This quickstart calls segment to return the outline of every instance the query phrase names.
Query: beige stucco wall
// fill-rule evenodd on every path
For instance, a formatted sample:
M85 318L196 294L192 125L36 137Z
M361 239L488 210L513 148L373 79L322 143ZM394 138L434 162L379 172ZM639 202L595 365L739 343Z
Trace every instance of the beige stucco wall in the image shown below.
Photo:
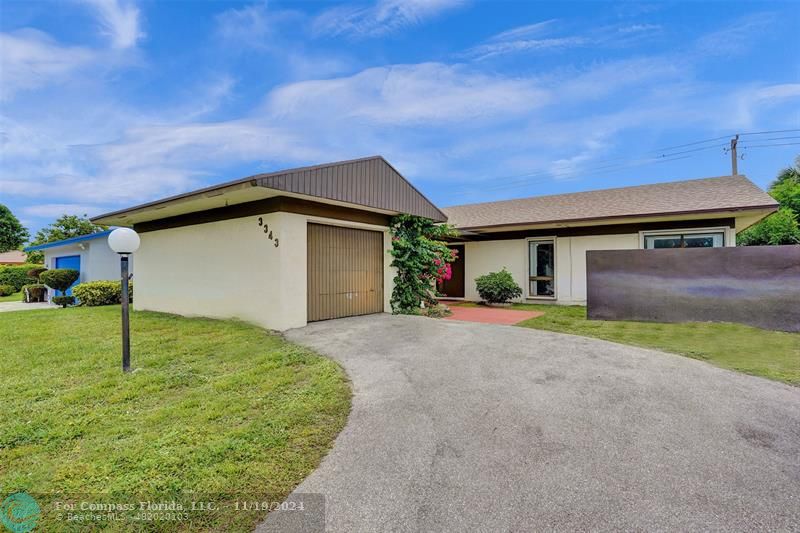
M517 283L524 288L526 275L526 255L525 240L501 240L497 241L466 242L464 251L465 263L465 300L479 301L480 297L476 291L475 278L486 273L498 271L505 267L512 275Z
M480 300L475 285L475 278L486 273L497 271L505 267L524 290L523 297L515 301L550 302L562 304L586 304L586 252L592 250L643 249L643 234L652 232L639 232L623 234L573 237L560 237L555 240L556 265L556 298L529 298L527 281L528 263L528 240L548 240L546 238L469 242L465 243L465 299L476 301ZM706 228L681 229L663 232L717 231L721 230L725 232L725 246L735 246L736 229L711 226Z
M136 255L135 309L167 312L190 316L205 316L219 318L238 318L270 329L283 330L306 325L307 312L307 222L314 222L384 231L384 245L391 246L387 228L279 212L260 216L280 242L278 247L267 237L255 216L143 233L140 248ZM387 310L393 275L388 267L390 257L384 257L385 271L384 289Z
M465 244L465 299L476 301L480 300L474 281L476 277L506 267L524 291L523 297L516 301L556 302L562 304L584 304L586 299L586 270L585 255L587 250L628 249L635 249L639 247L639 236L636 232L630 234L576 237L561 237L556 239L556 299L529 299L527 292L527 261L528 239L493 241L469 242Z

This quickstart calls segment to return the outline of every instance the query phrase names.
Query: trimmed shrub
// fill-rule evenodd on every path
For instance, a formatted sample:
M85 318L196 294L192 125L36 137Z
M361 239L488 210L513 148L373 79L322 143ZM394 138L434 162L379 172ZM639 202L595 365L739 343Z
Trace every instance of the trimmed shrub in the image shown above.
M41 274L43 272L47 270L47 268L40 266L39 267L28 270L27 274L29 278L34 279L38 281Z
M15 288L15 292L19 291L24 285L38 282L37 278L32 278L28 276L28 272L35 268L39 268L43 265L33 264L22 264L24 265L0 266L0 284L9 285L13 286Z
M505 303L522 295L522 289L514 280L510 273L504 268L499 272L494 272L475 278L477 291L482 299L489 303Z
M7 284L0 284L0 297L8 296L18 291L14 288L14 286Z
M63 292L69 289L72 284L80 277L79 271L72 269L51 269L40 274L40 279L44 284L53 289ZM74 303L74 296L61 296L53 297L52 301L57 304L61 305L65 307Z
M46 299L46 293L47 289L44 284L30 284L22 287L23 300L22 301L26 303L37 302L44 302Z
M55 296L50 300L57 305L61 305L64 308L75 303L75 296L65 296Z
M51 269L40 274L40 281L51 288L62 292L68 290L71 285L81 276L78 270L70 269Z
M121 281L100 280L100 281L85 282L77 285L72 289L74 295L79 301L81 306L97 306L121 304ZM129 283L129 301L133 301L133 283Z

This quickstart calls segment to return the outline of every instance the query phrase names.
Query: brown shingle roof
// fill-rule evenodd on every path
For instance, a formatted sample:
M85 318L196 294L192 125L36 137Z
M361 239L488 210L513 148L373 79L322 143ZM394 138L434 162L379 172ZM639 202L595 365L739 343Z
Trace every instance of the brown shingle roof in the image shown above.
M496 226L538 224L628 217L738 210L742 209L777 208L777 202L743 175L738 175L592 191L448 207L441 210L448 216L448 222L462 229Z

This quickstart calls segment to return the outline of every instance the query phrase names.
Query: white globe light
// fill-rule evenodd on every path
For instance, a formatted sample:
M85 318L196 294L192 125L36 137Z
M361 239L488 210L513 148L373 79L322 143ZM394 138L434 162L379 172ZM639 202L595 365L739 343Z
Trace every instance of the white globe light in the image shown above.
M140 247L140 237L135 231L129 228L117 228L110 233L108 237L108 244L113 251L120 254L129 254L134 252Z

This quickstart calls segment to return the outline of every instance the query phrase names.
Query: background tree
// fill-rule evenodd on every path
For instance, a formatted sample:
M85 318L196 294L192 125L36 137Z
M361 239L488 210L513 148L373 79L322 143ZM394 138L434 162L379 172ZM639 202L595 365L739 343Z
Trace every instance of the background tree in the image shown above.
M783 169L768 189L768 193L779 202L780 206L777 212L737 235L737 244L746 246L759 245L773 245L800 244L800 156L797 157L794 166Z
M0 203L0 253L12 250L16 250L20 248L24 242L28 239L29 235L28 231L13 214L9 208Z
M106 230L107 226L93 224L88 218L86 214L82 216L65 214L52 223L38 231L31 245L40 245L80 236L92 234ZM43 262L43 254L40 252L30 252L28 255L28 261L34 263L39 263Z
M796 216L800 219L800 155L795 161L795 166L786 168L781 171L776 179L770 186L770 194L784 207L788 208L793 211Z

